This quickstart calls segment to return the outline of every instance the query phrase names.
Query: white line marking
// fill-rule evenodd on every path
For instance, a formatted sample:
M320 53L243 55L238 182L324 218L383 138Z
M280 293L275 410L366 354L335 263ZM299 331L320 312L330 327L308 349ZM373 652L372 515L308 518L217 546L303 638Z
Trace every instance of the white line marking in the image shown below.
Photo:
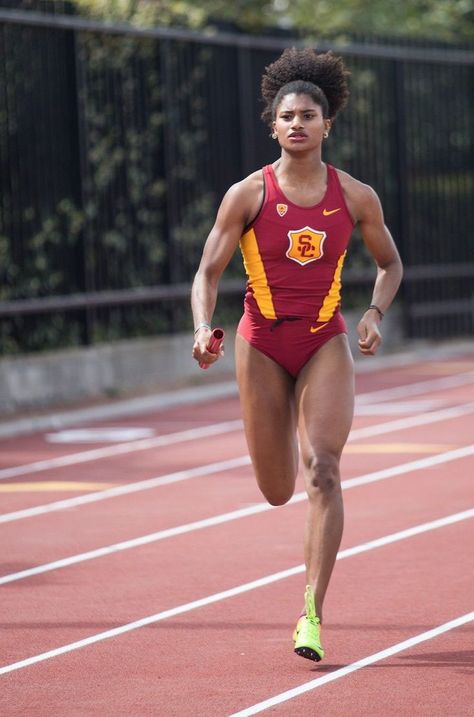
M199 386L154 394L139 398L132 398L79 409L74 409L58 413L50 412L45 415L34 415L26 418L0 422L0 438L7 437L12 437L27 433L36 433L47 430L53 430L90 422L142 415L148 413L161 411L184 405L207 404L212 401L234 397L237 393L237 383L233 380L214 384L205 383ZM381 366L386 363L389 368L392 362L388 358L382 361Z
M164 446L208 436L216 435L242 429L242 420L235 420L152 438L134 441L66 455L0 470L0 480L18 476L101 459L142 450ZM355 399L359 405L407 395L411 396L429 391L435 388L444 389L466 384L471 382L474 378L474 371L431 380L362 394Z
M273 509L270 504L263 502L255 505L166 529L125 541L103 547L6 575L0 577L0 585L31 577L40 574L126 550L138 547L161 540L258 514ZM345 490L414 471L474 454L474 443L473 445L432 456L342 481L340 486ZM287 505L296 504L306 499L306 492L295 493Z
M113 427L101 426L99 427L86 427L79 429L71 429L45 434L44 438L47 442L52 443L120 443L155 437L155 432L152 428L146 427Z
M387 402L383 402L371 404L360 404L355 406L355 416L370 416L391 415L412 414L437 410L450 404L450 400L430 400L424 399L422 400Z
M361 485L365 485L370 483L397 475L408 473L413 471L435 466L447 462L474 455L474 443L467 446L424 458L414 460L400 465L382 469L366 475L345 480L344 485L345 489Z
M235 380L213 384L202 385L165 393L149 394L143 398L127 399L82 409L73 409L69 411L0 422L0 438L61 428L87 422L125 417L154 412L173 407L201 403L208 403L213 400L237 396L237 386ZM451 361L455 371L469 370L473 362L466 358L472 354L472 342L465 341L449 347L431 347L427 349L402 352L368 359L363 357L356 361L355 368L357 374L363 374L384 371L416 365L415 371L426 371L427 363L431 374L434 363L435 373L439 372L441 363L445 373L451 371L451 366L441 361Z
M0 515L0 524L51 512L57 511L133 493L194 478L240 467L250 465L250 457L246 455L240 457L209 464L128 484L109 489L72 498Z
M62 646L16 662L0 668L0 675L9 673L104 640L109 639L154 623L239 595L301 573L305 571L305 565L299 565L261 578L155 614ZM474 517L474 509L470 509L400 531L339 552L336 558L339 560L417 535Z
M445 390L474 382L474 371L466 372L447 377L424 380L410 384L404 384L390 388L366 393L356 396L356 403L365 404L388 400L413 396L440 390Z
M452 514L443 518L437 519L393 533L357 546L339 552L336 559L338 560L349 557L408 538L455 523L474 518L474 508L457 513Z
M188 523L110 545L44 564L0 577L0 585L8 583L83 562L144 545L154 542L210 527L267 511L274 507L267 503L260 503L249 507L232 511L204 519ZM293 502L298 502L295 495Z
M143 450L172 445L178 443L205 437L209 437L242 429L242 421L239 419L173 433L152 438L129 442L113 446L108 446L66 455L0 470L0 480L18 476L82 463Z
M449 364L453 363L458 368L462 361L470 367L474 358L474 349L472 340L467 339L464 341L446 345L442 343L438 346L418 347L412 350L404 351L399 353L385 354L368 358L363 356L355 362L356 372L363 374L395 369L411 367L417 372L426 371L432 372L433 364L437 367L443 363L447 369Z
M471 402L429 413L406 417L361 428L352 430L349 436L349 441L357 440L415 427L434 423L459 417L474 412L474 402Z
M286 691L241 711L234 713L229 717L250 717L261 712L313 690L335 680L339 679L363 668L378 662L438 636L444 633L468 623L474 620L474 611L454 619L420 634L414 636L355 662L297 687Z
M207 465L145 480L105 490L37 506L0 515L0 524L45 514L74 507L149 489L188 479L238 467L250 465L250 459L248 455ZM349 441L387 433L403 429L458 417L474 412L474 403L472 403L429 414L400 419L351 431Z

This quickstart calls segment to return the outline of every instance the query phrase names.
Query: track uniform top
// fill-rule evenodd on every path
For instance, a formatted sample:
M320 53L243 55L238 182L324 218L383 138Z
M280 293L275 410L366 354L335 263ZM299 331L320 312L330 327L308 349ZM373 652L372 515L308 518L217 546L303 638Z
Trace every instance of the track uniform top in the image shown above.
M245 297L245 311L258 321L258 316L274 321L287 318L305 318L314 324L329 322L338 310L340 303L341 274L348 244L353 228L353 222L347 207L336 169L327 164L327 191L319 203L310 207L302 207L290 201L280 189L272 165L263 167L264 189L264 200L258 215L246 229L241 238L240 246L248 279Z

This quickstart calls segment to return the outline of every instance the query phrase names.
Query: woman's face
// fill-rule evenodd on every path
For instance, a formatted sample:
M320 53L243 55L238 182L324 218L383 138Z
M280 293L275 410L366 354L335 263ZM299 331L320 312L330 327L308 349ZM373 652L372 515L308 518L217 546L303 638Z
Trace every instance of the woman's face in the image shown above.
M323 139L323 133L330 130L331 120L323 118L322 108L309 95L292 93L285 96L278 107L276 113L276 117L272 127L282 148L294 151L313 149L320 146Z

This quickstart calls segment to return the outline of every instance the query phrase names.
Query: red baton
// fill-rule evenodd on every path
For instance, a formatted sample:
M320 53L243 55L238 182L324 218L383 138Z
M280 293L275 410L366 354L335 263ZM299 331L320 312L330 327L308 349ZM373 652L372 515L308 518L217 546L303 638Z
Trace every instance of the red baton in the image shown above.
M209 352L214 354L218 354L221 347L224 339L225 333L222 329L218 328L212 330L211 336L207 345L206 348ZM202 369L208 369L211 364L205 364L200 362L199 365Z

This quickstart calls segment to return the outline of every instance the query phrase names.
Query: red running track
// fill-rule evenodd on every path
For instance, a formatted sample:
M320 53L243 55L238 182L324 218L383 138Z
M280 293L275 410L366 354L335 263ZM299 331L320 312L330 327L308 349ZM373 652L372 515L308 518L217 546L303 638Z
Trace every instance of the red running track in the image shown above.
M347 526L327 600L323 635L327 658L317 665L292 653L291 633L303 599L302 536L305 508L300 480L294 502L280 509L267 509L257 489L248 462L236 398L116 420L89 426L146 427L153 433L152 443L49 443L42 434L3 441L0 467L2 564L0 586L2 639L0 649L0 715L170 717L183 714L206 717L258 714L335 716L468 715L472 701L468 679L474 586L471 564L474 398L474 362L468 356L423 362L358 375L359 408L342 462ZM357 670L359 660L369 657L369 664Z

